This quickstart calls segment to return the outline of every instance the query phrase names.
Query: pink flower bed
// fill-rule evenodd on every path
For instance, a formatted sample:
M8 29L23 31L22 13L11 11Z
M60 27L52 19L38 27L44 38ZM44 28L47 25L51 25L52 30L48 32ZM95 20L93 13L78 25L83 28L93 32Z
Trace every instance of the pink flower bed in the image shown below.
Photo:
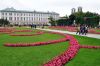
M52 26L48 28L60 29L67 30L67 31L76 32L76 27L68 26Z
M100 49L100 46L94 46L84 45L80 45L80 48L84 48L93 49Z
M9 43L5 43L4 47L5 46L14 47L19 47L32 46L36 46L45 45L57 43L62 42L69 40L69 42L70 46L69 46L68 50L67 50L61 54L55 57L51 60L48 62L42 65L45 66L62 66L68 62L75 57L78 51L80 46L79 45L77 40L72 36L60 33L56 32L51 32L49 33L55 34L59 34L63 36L65 36L65 38L57 40L54 40L46 42L42 42L30 43L23 43L25 44L21 43L15 43L17 44Z
M0 33L4 33L7 34L12 33L12 30L14 29L6 28L0 28Z
M35 34L10 34L10 36L31 36L40 35L44 33L45 32L38 32Z
M41 42L29 43L5 43L4 46L15 47L21 47L34 46L46 45L51 44L62 42L66 41L67 40L68 40L66 37L61 39L49 41L45 42ZM66 36L60 33L58 34L62 35L64 36ZM53 33L57 34L59 33L54 32ZM42 32L37 32L40 33Z
M92 29L88 31L90 32L88 33L99 34L100 34L100 32L96 32L96 30Z
M58 56L57 56L50 61L44 64L43 66L63 66L64 65L76 56L77 52L78 54L79 46L78 41L72 36L66 35L67 39L68 38L70 46L69 46L68 50L67 50Z

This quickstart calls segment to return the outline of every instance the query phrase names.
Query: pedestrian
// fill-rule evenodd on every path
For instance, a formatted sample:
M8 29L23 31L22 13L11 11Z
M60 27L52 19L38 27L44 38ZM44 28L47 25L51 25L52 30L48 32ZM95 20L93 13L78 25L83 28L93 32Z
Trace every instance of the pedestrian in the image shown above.
M88 27L89 26L85 25L85 36L88 32Z
M37 25L35 24L34 26L36 30Z
M80 28L80 34L82 34L83 36L85 28L84 25L81 25Z
M78 25L76 29L77 30L76 34L80 34L80 25Z

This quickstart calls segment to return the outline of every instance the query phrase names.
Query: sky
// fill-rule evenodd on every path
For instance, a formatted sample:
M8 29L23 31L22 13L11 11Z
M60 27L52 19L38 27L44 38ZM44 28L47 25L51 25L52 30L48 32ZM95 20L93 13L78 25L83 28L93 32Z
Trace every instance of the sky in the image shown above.
M77 10L77 9L80 5L83 9L83 12L90 11L91 12L95 12L100 14L100 0L0 0L0 10L4 9L10 7L8 8L13 7L18 10L24 10L35 11L33 10L47 12L47 11L52 12L56 12L60 14L60 16L70 15L71 13L71 9L74 8Z

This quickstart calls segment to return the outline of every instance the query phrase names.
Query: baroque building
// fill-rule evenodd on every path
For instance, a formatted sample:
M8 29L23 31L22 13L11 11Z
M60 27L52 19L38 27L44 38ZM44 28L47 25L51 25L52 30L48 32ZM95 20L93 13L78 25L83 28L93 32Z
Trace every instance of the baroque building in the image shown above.
M12 7L13 8L8 8L1 10L0 11L0 19L6 19L11 23L9 24L16 25L14 24L23 25L36 24L48 24L49 22L48 18L51 17L52 17L56 20L59 19L59 14L55 12L45 12L31 11L21 10L17 10Z

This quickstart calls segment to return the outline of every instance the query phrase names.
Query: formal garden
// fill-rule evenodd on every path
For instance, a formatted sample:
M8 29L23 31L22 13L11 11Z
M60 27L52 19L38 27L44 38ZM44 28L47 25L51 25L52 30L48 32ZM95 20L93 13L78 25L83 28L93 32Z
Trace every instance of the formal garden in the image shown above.
M42 31L40 30L34 29L23 27L13 27L7 28L7 27L5 28L0 28L0 66L99 66L100 64L100 39L90 38L76 35L72 35L66 34L55 32Z

